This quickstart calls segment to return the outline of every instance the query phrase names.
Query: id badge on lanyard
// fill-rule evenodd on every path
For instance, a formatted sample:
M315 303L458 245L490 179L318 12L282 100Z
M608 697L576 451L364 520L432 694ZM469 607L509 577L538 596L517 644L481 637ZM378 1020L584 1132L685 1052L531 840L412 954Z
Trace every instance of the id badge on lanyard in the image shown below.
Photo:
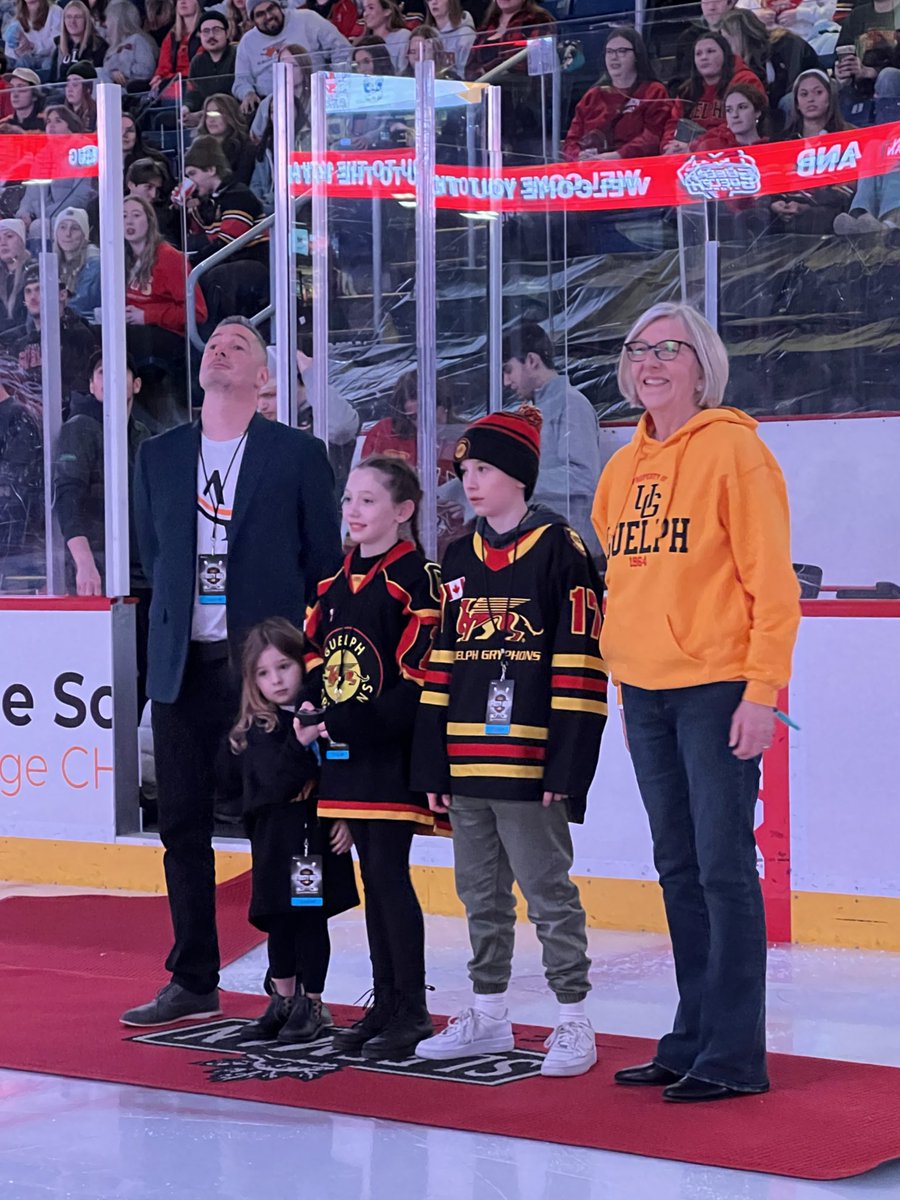
M496 736L506 736L510 735L515 683L512 679L506 679L506 665L504 660L502 665L500 678L489 683L484 729L485 735Z
M322 907L324 902L323 895L323 859L321 855L309 854L309 839L304 839L304 854L291 857L291 907Z
M205 605L214 604L222 605L226 604L227 550L221 553L198 554L198 599L200 603Z

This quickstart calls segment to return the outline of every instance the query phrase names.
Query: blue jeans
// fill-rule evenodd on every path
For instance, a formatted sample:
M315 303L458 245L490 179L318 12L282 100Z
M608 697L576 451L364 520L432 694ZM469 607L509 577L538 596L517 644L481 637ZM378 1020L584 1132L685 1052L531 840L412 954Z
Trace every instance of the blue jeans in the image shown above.
M759 759L739 761L727 746L731 719L745 689L742 682L724 682L683 688L650 691L623 684L622 695L632 761L651 828L655 863L660 879L674 955L679 1002L672 1031L659 1041L656 1062L675 1072L750 1093L767 1089L765 1037L766 926L756 856L754 817L759 787Z

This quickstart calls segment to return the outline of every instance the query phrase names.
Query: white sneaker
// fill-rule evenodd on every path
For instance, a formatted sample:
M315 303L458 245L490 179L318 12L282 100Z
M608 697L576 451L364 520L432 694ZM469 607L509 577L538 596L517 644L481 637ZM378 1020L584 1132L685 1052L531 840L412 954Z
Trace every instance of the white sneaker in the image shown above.
M548 1051L542 1064L541 1071L542 1076L559 1077L576 1076L587 1072L597 1061L596 1043L593 1029L588 1019L567 1021L557 1026L543 1044Z
M419 1043L415 1052L417 1056L434 1061L450 1060L480 1053L498 1053L512 1050L515 1046L511 1023L508 1018L494 1018L472 1007L460 1010L456 1017L451 1018L445 1030L440 1033Z

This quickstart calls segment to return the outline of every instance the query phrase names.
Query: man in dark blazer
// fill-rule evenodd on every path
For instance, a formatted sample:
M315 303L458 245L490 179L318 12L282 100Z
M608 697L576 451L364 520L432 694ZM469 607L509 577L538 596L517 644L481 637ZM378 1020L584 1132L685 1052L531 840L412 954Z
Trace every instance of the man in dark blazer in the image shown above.
M268 378L265 343L251 324L239 316L219 323L205 348L199 374L205 397L199 421L171 430L141 445L135 469L135 510L141 557L154 594L150 613L147 692L150 697L159 795L159 827L175 941L165 965L173 977L154 999L123 1014L122 1023L141 1026L160 1025L186 1017L200 1018L220 1013L218 986L220 962L215 917L215 874L212 841L215 760L238 710L240 647L249 629L265 618L283 616L302 627L307 602L314 596L317 581L334 573L341 560L341 547L332 473L323 444L301 431L267 421L256 413L258 391Z

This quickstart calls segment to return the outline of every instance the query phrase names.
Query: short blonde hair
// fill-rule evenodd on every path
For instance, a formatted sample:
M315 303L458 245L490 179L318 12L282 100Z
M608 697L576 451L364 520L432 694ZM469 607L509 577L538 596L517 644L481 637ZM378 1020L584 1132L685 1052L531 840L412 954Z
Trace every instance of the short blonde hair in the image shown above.
M704 317L689 305L669 302L654 305L639 317L626 335L625 344L637 339L643 330L658 319L668 318L677 319L684 325L687 335L685 339L694 347L703 377L703 385L698 403L701 408L714 408L722 405L729 376L729 365L727 351L719 335ZM634 407L640 407L629 369L624 343L619 358L617 378L620 392Z

